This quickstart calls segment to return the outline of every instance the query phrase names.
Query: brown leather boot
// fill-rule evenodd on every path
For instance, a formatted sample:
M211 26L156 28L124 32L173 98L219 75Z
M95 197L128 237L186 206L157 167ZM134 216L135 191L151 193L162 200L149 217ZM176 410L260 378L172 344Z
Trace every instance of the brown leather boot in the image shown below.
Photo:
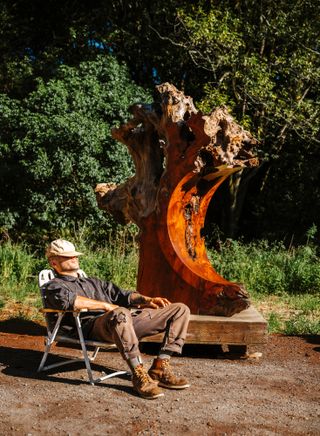
M170 365L170 359L163 359L155 358L152 365L148 372L152 379L158 381L159 386L171 389L184 389L190 387L190 384L187 379L183 377L179 377L175 376Z
M155 399L164 395L160 388L158 387L158 383L150 377L142 364L141 364L132 369L132 381L134 388L139 394L142 397L146 399Z

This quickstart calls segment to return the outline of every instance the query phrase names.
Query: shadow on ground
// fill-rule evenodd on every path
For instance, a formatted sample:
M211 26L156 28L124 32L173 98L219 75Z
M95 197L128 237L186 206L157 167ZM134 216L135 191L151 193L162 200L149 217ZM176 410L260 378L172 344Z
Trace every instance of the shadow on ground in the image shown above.
M77 372L84 369L84 362L76 361L63 367L54 368L38 374L37 369L43 354L41 351L18 349L7 347L0 347L0 369L3 374L13 377L19 378L32 379L72 385L80 385L89 383L87 377ZM95 363L91 363L92 370L96 373L96 376L103 374L108 374L115 371L116 368L110 368ZM130 386L126 386L111 384L109 379L107 382L109 387L129 393L133 393ZM48 364L62 362L65 358L55 355L48 359ZM119 375L118 378L129 380L129 375ZM98 384L95 386L103 386L103 384ZM67 376L71 374L70 378Z
M300 337L305 340L307 342L311 344L318 345L320 345L320 335L305 335ZM313 351L320 352L320 346L317 346L312 349L315 350Z
M6 333L10 333L26 335L35 336L43 336L46 332L46 328L43 326L35 322L21 318L17 317L18 318L14 318L4 321L0 321L0 332Z

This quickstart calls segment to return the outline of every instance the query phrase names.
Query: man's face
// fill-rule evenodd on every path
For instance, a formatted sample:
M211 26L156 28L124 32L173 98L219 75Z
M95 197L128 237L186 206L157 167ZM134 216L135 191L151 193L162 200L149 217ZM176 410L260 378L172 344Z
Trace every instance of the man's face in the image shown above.
M70 275L77 272L79 268L79 261L77 256L70 257L60 256L56 256L50 259L50 264L59 274Z

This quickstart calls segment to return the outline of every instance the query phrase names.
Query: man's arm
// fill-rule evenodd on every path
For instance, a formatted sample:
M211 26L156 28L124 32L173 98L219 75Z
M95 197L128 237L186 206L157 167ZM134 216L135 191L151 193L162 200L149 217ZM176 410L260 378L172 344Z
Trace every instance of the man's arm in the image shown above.
M103 310L107 312L111 311L119 306L109 303L97 300L92 299L78 295L75 300L74 305L74 309L78 309L99 310Z
M171 303L168 299L161 297L150 297L134 292L130 295L130 305L140 308L151 308L156 309L170 305Z

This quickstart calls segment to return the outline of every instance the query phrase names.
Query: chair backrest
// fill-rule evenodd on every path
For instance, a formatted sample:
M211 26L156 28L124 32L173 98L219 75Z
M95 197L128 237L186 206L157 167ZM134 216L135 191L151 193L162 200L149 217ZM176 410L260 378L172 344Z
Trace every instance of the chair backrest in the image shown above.
M43 286L49 281L56 277L55 271L51 269L43 269L39 274L38 278L38 282L40 290L43 307L45 308L45 304L44 291ZM51 333L52 327L51 329L49 319L47 314L45 314L46 326L49 333ZM78 276L81 277L87 277L86 273L83 270L79 269L78 272Z
M40 288L49 281L53 279L56 275L54 270L50 269L43 269L39 274L38 279L38 283ZM86 273L82 270L80 268L78 271L78 276L81 277L87 277Z
M43 306L44 307L45 307L43 287L46 283L56 277L55 271L52 269L44 269L39 273L38 280L39 287L40 289ZM81 269L79 269L78 272L78 276L81 277L87 277L86 273Z

